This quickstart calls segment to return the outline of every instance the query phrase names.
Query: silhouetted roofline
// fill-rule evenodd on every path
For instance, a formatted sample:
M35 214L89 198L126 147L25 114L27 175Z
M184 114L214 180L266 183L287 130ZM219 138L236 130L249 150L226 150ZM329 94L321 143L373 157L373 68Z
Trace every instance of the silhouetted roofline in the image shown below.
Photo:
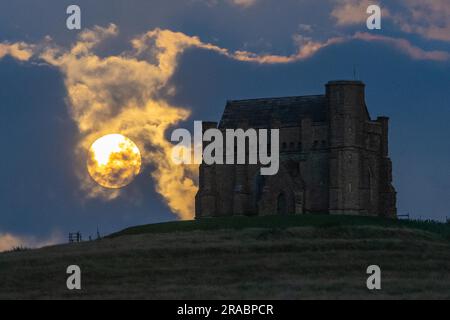
M243 122L247 123L249 127L271 127L272 121L279 121L285 126L297 124L303 118L309 118L314 122L322 122L326 121L327 115L327 100L326 95L308 95L304 96L279 97L275 98L261 98L241 100L228 100L218 128L238 128Z
M292 99L296 99L314 97L323 97L326 95L322 94L317 94L319 95L311 95L293 96L289 96L273 97L257 98L241 99L227 100L227 104L230 103L241 103L248 102L263 101L278 100L287 99L285 100Z
M361 81L357 80L331 80L333 81L329 81L326 85L354 85L365 86L365 83Z

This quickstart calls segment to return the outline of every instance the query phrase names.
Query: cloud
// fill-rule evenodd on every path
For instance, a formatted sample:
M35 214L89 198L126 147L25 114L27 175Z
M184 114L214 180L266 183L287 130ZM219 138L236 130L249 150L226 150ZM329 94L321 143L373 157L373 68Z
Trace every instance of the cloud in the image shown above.
M76 55L88 54L94 47L106 39L118 35L118 27L114 24L110 24L107 28L103 28L95 25L93 29L87 29L80 34L79 40L76 44L71 50L71 54Z
M382 9L382 18L390 20L404 32L417 34L425 38L443 41L450 41L450 1L446 0L401 0L398 4L397 10L390 9L387 4L379 4ZM379 3L368 0L335 0L335 6L330 15L335 19L338 26L349 26L364 23L368 16L366 9L370 5Z
M393 19L401 28L405 32L418 34L426 38L444 41L450 41L450 2L447 0L403 0L402 3L405 9L398 13Z
M217 6L222 3L226 3L235 7L240 8L246 9L252 7L262 0L191 0L194 1L198 1L203 3L210 7L212 7Z
M399 38L395 38L367 33L356 33L353 39L361 40L366 41L372 41L381 42L389 45L396 48L406 54L410 57L415 60L447 61L450 60L450 53L443 51L426 51L412 44L408 40Z
M33 46L27 44L23 42L22 42L12 44L6 43L0 43L0 59L1 59L8 55L18 60L22 61L26 61L30 59L33 54Z
M31 236L22 236L14 235L10 233L0 233L0 252L6 251L21 247L26 248L39 248L56 244L62 242L62 235L58 232L54 232L49 238L45 239L39 239L35 237Z
M233 53L227 53L226 55L233 59L240 61L257 63L262 64L285 64L307 59L311 57L319 51L329 46L341 43L347 40L343 37L335 37L323 42L315 41L312 38L295 35L294 40L298 46L298 51L293 54L288 56L278 55L262 54L262 55L246 51L237 51Z
M335 6L330 15L336 20L336 24L341 26L345 26L359 24L365 23L369 15L367 13L367 8L371 5L378 5L379 3L369 0L335 0ZM381 9L382 7L382 17L385 18L391 16L389 11L386 7L380 5Z
M256 4L259 0L230 0L232 4L240 7L247 8L252 6Z
M304 32L309 33L313 31L313 26L308 24L300 24L299 23L298 28L300 32Z
M450 60L450 54L445 51L427 51L414 45L405 39L359 32L351 36L346 36L334 37L322 42L316 41L309 37L305 37L301 35L294 35L294 41L298 48L297 52L289 56L275 55L261 55L245 51L237 51L233 53L226 52L227 56L236 60L264 64L283 64L296 62L310 58L321 50L331 46L336 45L355 40L359 40L371 42L380 42L392 46L415 60L446 61Z
M13 248L22 246L23 242L22 240L17 237L10 234L0 234L0 252L4 252L5 251L10 250Z

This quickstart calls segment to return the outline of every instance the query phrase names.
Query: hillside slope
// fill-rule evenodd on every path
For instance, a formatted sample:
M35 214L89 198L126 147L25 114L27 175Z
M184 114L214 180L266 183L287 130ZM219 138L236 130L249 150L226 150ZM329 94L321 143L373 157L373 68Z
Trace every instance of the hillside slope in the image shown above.
M450 299L450 226L442 224L395 221L356 217L300 216L296 217L228 218L190 222L179 222L130 228L100 241L51 247L35 250L0 254L0 299L29 298L129 298L160 299L277 299L350 298L370 299L385 298L431 298ZM82 291L70 292L66 289L66 267L73 264L79 265L82 270ZM366 268L374 263L382 268L382 291L369 292L366 287Z

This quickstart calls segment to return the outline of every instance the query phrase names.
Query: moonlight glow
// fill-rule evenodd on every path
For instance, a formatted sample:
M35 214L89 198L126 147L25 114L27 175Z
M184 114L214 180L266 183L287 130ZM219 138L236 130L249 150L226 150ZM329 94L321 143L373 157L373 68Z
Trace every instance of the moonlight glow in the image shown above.
M139 150L135 143L123 135L117 134L110 134L100 138L93 143L89 151L87 163L88 172L95 182L104 187L114 189L121 188L132 182L135 177L139 174L141 166L141 155Z

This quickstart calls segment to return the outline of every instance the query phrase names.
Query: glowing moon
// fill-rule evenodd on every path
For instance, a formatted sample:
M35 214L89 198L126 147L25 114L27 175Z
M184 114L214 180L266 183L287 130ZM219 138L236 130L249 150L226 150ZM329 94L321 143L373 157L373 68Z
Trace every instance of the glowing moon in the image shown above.
M110 134L100 138L94 142L89 150L87 165L88 171L93 180L103 187L112 189L116 189L124 187L131 183L135 177L139 174L141 166L141 155L139 150L135 143L125 136L118 134Z

